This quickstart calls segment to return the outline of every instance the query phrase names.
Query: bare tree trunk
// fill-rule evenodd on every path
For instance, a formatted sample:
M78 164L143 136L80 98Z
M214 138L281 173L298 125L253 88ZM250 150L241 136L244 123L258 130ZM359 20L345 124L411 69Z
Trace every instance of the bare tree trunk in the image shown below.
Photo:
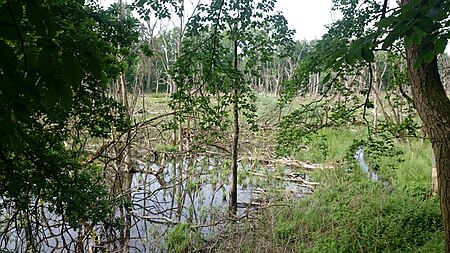
M436 196L438 193L439 186L438 182L438 178L436 165L436 161L435 156L433 150L432 153L432 191L431 195L434 196Z
M445 235L445 243L446 253L450 253L450 101L446 94L440 77L436 57L430 64L422 63L416 69L414 65L419 59L420 46L415 45L406 50L408 63L408 69L411 81L412 95L414 100L414 104L425 127L425 129L430 138L433 150L436 160L436 165L442 215ZM403 0L401 4L406 4L410 0Z
M232 173L232 181L230 190L229 207L230 212L230 216L234 218L237 214L237 183L238 153L239 131L239 120L238 115L239 117L238 98L239 94L238 93L238 83L239 78L236 76L234 81L233 94L233 134L231 156L232 163L231 167ZM234 41L234 65L235 75L237 75L238 65L238 41Z
M374 133L377 134L378 130L378 114L379 96L376 95L379 94L380 81L379 74L379 69L376 63L374 66L373 71L374 69L373 78L374 76L373 82L373 86L372 93L374 94L374 98L373 117L373 121Z
M127 111L128 117L131 117L129 107L128 100L127 95L128 97L127 89L125 81L125 77L122 73L119 77L120 97L120 101ZM123 154L124 158L124 164L126 166L122 169L125 171L130 171L131 167L131 147L130 143L125 143L126 147ZM128 135L132 134L130 132L126 134Z

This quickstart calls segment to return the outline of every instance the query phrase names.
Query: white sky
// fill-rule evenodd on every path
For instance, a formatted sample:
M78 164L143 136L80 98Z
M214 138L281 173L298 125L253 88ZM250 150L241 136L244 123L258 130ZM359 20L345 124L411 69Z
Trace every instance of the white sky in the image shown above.
M327 31L325 25L332 23L333 20L331 10L331 0L278 0L274 8L278 11L282 11L288 22L289 28L296 30L295 37L298 40L311 40L318 39ZM118 2L118 0L99 0L101 5L108 5L114 2ZM201 0L201 2L206 3L210 2L210 0ZM134 0L123 0L125 2L130 3ZM197 2L199 0L193 0L193 2Z
M319 39L327 30L324 25L332 23L333 19L331 9L332 5L331 0L277 0L276 9L282 11L288 22L289 28L296 30L295 38L298 40L306 39L307 40Z

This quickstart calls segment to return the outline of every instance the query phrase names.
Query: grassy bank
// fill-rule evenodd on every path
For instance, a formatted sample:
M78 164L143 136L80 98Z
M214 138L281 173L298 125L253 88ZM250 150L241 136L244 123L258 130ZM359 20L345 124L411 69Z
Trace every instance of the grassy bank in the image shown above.
M321 184L312 195L303 200L286 203L284 207L276 206L262 212L257 223L241 226L239 233L234 233L222 244L216 248L217 252L379 252L443 252L443 236L438 199L429 197L431 186L431 152L429 143L418 140L407 142L392 142L393 151L402 151L397 155L379 155L378 160L368 156L369 162L392 187L386 188L385 184L371 181L361 172L356 163L348 162L349 157L348 152L355 140L365 137L364 130L350 127L345 129L324 129L310 142L305 150L297 153L296 158L308 161L337 161L341 165L338 169L314 172L312 177Z

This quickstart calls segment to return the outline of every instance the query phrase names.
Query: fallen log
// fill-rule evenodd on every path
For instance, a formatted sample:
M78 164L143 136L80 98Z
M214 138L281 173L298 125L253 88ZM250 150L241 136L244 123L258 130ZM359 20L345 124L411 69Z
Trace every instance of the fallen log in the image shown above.
M289 182L298 183L296 184L301 184L301 186L307 187L313 189L314 189L314 187L319 185L319 183L315 182L308 181L300 177L284 177L273 175L272 177L279 180L283 180ZM264 174L255 172L250 172L250 174L256 176L266 178L268 178L268 176Z
M247 157L242 159L242 160L246 159L250 161L256 161L261 162L267 164L290 167L290 168L294 168L307 170L311 171L321 169L319 170L326 169L334 169L338 166L332 163L327 163L321 164L305 162L293 159L287 158L280 158L276 159L266 158L251 157Z

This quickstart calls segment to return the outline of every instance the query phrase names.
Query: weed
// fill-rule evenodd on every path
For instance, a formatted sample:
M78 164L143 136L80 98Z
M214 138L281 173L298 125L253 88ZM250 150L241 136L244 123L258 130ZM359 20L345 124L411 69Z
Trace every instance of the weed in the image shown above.
M178 253L196 251L192 250L199 246L201 242L201 237L200 233L192 229L189 225L184 223L181 223L176 225L168 232L166 240L169 252L173 252Z
M307 149L290 154L299 160L320 162L327 161L337 161L343 167L333 170L314 171L310 176L321 184L312 195L300 201L284 203L290 207L277 207L261 212L256 225L250 225L232 239L239 240L242 248L247 252L304 252L311 253L334 252L338 253L369 252L443 252L444 246L443 232L438 199L428 199L431 183L431 152L429 143L416 140L387 142L380 139L366 150L368 165L379 174L381 178L386 179L392 184L393 190L387 189L383 183L371 181L351 159L354 159L354 141L364 139L365 135L363 129L321 129L316 136L308 141ZM223 249L228 249L226 241ZM221 248L218 252L227 252ZM352 152L346 153L353 146Z

